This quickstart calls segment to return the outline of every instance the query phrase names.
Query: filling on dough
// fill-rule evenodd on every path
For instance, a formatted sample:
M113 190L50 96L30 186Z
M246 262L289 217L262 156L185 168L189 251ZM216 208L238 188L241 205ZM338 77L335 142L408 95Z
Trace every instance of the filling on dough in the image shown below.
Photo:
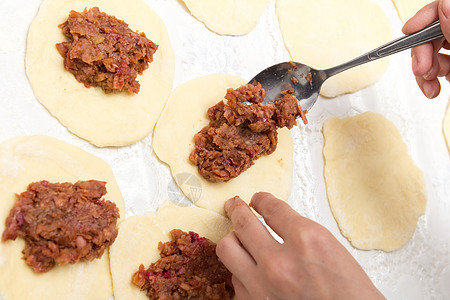
M89 261L102 256L106 248L113 243L118 233L116 225L119 214L119 210L113 202L101 199L106 193L105 182L92 180L88 181L79 181L74 184L70 183L50 183L46 180L29 184L26 191L16 196L17 200L6 220L6 226L2 236L2 241L13 240L18 236L25 240L25 247L22 252L24 260L37 272L46 272L52 269L56 264L62 265L75 263L79 261Z
M148 67L149 63L153 61L153 55L159 47L146 37L144 33L133 32L125 22L100 11L97 6L80 13L72 10L67 20L59 26L69 41L56 44L56 48L64 59L64 68L74 75L76 79L87 87L101 87L105 93L126 91L131 94L139 92L140 85L136 78L138 74L142 74Z
M225 97L227 104L221 101L214 106L209 108L207 114L211 122L194 136L195 148L191 153L189 158L192 163L197 166L200 174L207 180L213 182L227 181L238 176L252 165L262 155L268 155L275 151L277 144L277 129L283 127L292 128L296 124L296 117L300 116L306 125L305 111L301 109L299 102L293 94L293 89L289 89L282 93L283 97L273 103L263 104L265 93L258 82L258 85L247 84L236 89L228 89Z
M233 299L234 295L234 291L231 280L231 274L219 260L215 252L216 244L204 237L200 237L197 233L191 231L187 233L179 229L174 229L170 231L172 240L165 243L160 242L158 248L161 252L161 258L156 262L151 264L147 269L141 264L138 271L133 274L132 280L141 290L145 290L149 299Z

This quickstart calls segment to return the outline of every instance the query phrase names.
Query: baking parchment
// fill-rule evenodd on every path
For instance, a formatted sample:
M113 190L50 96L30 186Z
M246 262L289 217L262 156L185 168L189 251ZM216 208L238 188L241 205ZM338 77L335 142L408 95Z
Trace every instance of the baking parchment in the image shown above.
M449 82L442 81L443 89L439 97L431 100L424 97L417 86L411 71L409 50L391 57L388 70L379 82L359 92L330 99L321 98L308 114L309 124L292 129L295 144L294 161L294 178L291 196L288 201L297 211L327 227L347 248L363 267L375 284L388 299L450 299L450 158L442 132L442 124L450 93ZM379 251L362 251L354 249L340 233L328 205L323 176L323 137L321 131L323 122L331 116L345 117L355 115L365 111L379 112L395 123L401 133L416 164L423 170L427 185L428 200L426 214L420 218L414 237L400 250L390 253ZM172 179L168 167L160 162L152 151L150 136L130 146L119 148L97 148L68 132L35 98L26 76L24 62L27 30L39 7L40 0L0 0L0 142L15 136L41 134L52 136L81 148L104 159L112 168L126 203L126 217L153 211L167 199L179 203L188 203ZM195 78L212 73L227 73L250 79L261 70L273 64L291 60L282 40L275 12L275 0L270 1L257 26L247 35L238 37L222 36L212 32L190 14L186 7L179 0L147 0L148 5L162 18L167 27L176 58L174 87ZM402 24L391 0L377 0L390 18L393 28L393 37L400 37ZM193 191L199 188L194 182Z

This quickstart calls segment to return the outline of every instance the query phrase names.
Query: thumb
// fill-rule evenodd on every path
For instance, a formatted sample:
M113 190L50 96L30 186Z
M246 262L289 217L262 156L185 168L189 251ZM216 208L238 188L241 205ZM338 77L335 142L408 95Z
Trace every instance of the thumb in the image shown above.
M438 11L441 29L447 41L450 41L450 0L439 0Z

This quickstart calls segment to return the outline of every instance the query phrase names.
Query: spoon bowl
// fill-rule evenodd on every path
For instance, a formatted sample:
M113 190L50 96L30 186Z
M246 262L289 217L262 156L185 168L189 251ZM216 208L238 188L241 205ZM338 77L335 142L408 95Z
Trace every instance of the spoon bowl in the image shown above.
M309 111L313 107L319 96L322 84L330 77L353 67L420 45L443 37L439 20L412 34L403 36L354 59L338 66L323 70L317 70L299 62L285 62L274 65L263 70L248 82L252 84L260 83L265 92L264 104L273 102L280 97L281 92L294 88L294 95L298 100L303 110Z

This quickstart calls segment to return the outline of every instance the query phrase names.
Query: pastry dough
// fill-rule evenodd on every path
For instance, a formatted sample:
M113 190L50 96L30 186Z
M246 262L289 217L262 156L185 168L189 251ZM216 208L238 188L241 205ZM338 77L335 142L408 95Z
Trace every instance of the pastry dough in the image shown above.
M160 241L165 242L171 239L169 233L172 229L180 229L184 231L194 231L200 235L208 238L216 243L229 232L231 231L231 222L223 216L211 211L195 207L181 207L169 202L155 213L151 213L144 216L134 216L129 218L120 224L118 237L110 249L111 261L111 270L113 281L114 296L116 300L129 299L143 300L147 299L145 292L140 290L137 286L132 283L132 276L138 269L141 263L147 268L150 263L157 261L160 257L160 253L157 248Z
M269 1L270 0L182 0L185 4L193 16L206 25L211 30L219 34L230 35L244 35L251 31L256 25Z
M208 124L207 109L223 99L228 88L236 88L246 83L244 79L235 76L222 74L215 74L195 79L176 88L170 97L166 106L155 128L153 139L153 148L159 159L169 165L173 177L183 192L195 205L225 214L223 206L226 200L237 195L249 202L254 193L261 191L271 192L280 199L287 200L290 194L293 170L293 142L289 130L285 128L278 130L278 143L276 151L270 155L263 156L256 160L254 165L237 177L227 182L220 182L212 183L205 180L198 172L197 168L189 160L189 156L194 146L193 138L196 133ZM187 182L187 176L191 183Z
M276 10L284 42L293 60L310 66L316 69L325 69L339 65L355 58L390 41L392 33L390 21L379 5L369 0L276 0ZM388 65L388 59L385 58L356 67L334 76L327 80L322 87L321 95L327 97L334 97L342 94L355 92L372 84L379 80L386 70Z
M394 3L400 18L404 24L407 21L416 14L416 12L428 4L434 1L435 0L393 0Z
M446 114L444 118L443 126L443 130L445 138L449 150L450 152L450 101L449 104L447 108Z
M357 248L365 250L378 249L386 251L393 251L399 249L412 237L415 230L418 218L424 213L426 206L425 182L422 172L413 162L408 153L407 148L394 124L379 114L371 113L366 113L352 117L342 119L332 118L325 122L323 130L325 141L324 151L325 165L325 176L328 199L333 214L343 235Z
M14 138L0 144L0 234L4 231L6 218L15 202L14 194L25 191L29 183L46 179L51 182L73 182L92 179L106 181L107 193L104 198L115 202L119 209L120 215L124 215L124 203L111 169L104 161L76 147L46 136L34 136ZM21 299L107 299L112 295L112 291L108 253L104 253L101 259L62 266L58 266L46 273L36 273L25 262L22 258L22 253L25 243L20 237L13 241L0 242L0 298L6 300Z
M161 19L141 0L94 0L90 1L82 0L44 0L37 15L30 26L28 34L26 56L26 69L28 77L36 97L48 110L55 117L73 133L99 147L110 146L121 146L131 144L147 136L152 130L173 86L174 64L174 57L167 32ZM113 15L129 24L130 28L145 33L149 39L156 43L159 47L149 68L137 79L141 85L140 92L136 95L131 95L125 92L114 94L105 94L101 88L86 88L82 83L78 82L72 74L64 69L63 58L56 49L55 44L66 40L58 25L66 20L71 10L81 11L86 7L90 8L97 5L102 12Z

